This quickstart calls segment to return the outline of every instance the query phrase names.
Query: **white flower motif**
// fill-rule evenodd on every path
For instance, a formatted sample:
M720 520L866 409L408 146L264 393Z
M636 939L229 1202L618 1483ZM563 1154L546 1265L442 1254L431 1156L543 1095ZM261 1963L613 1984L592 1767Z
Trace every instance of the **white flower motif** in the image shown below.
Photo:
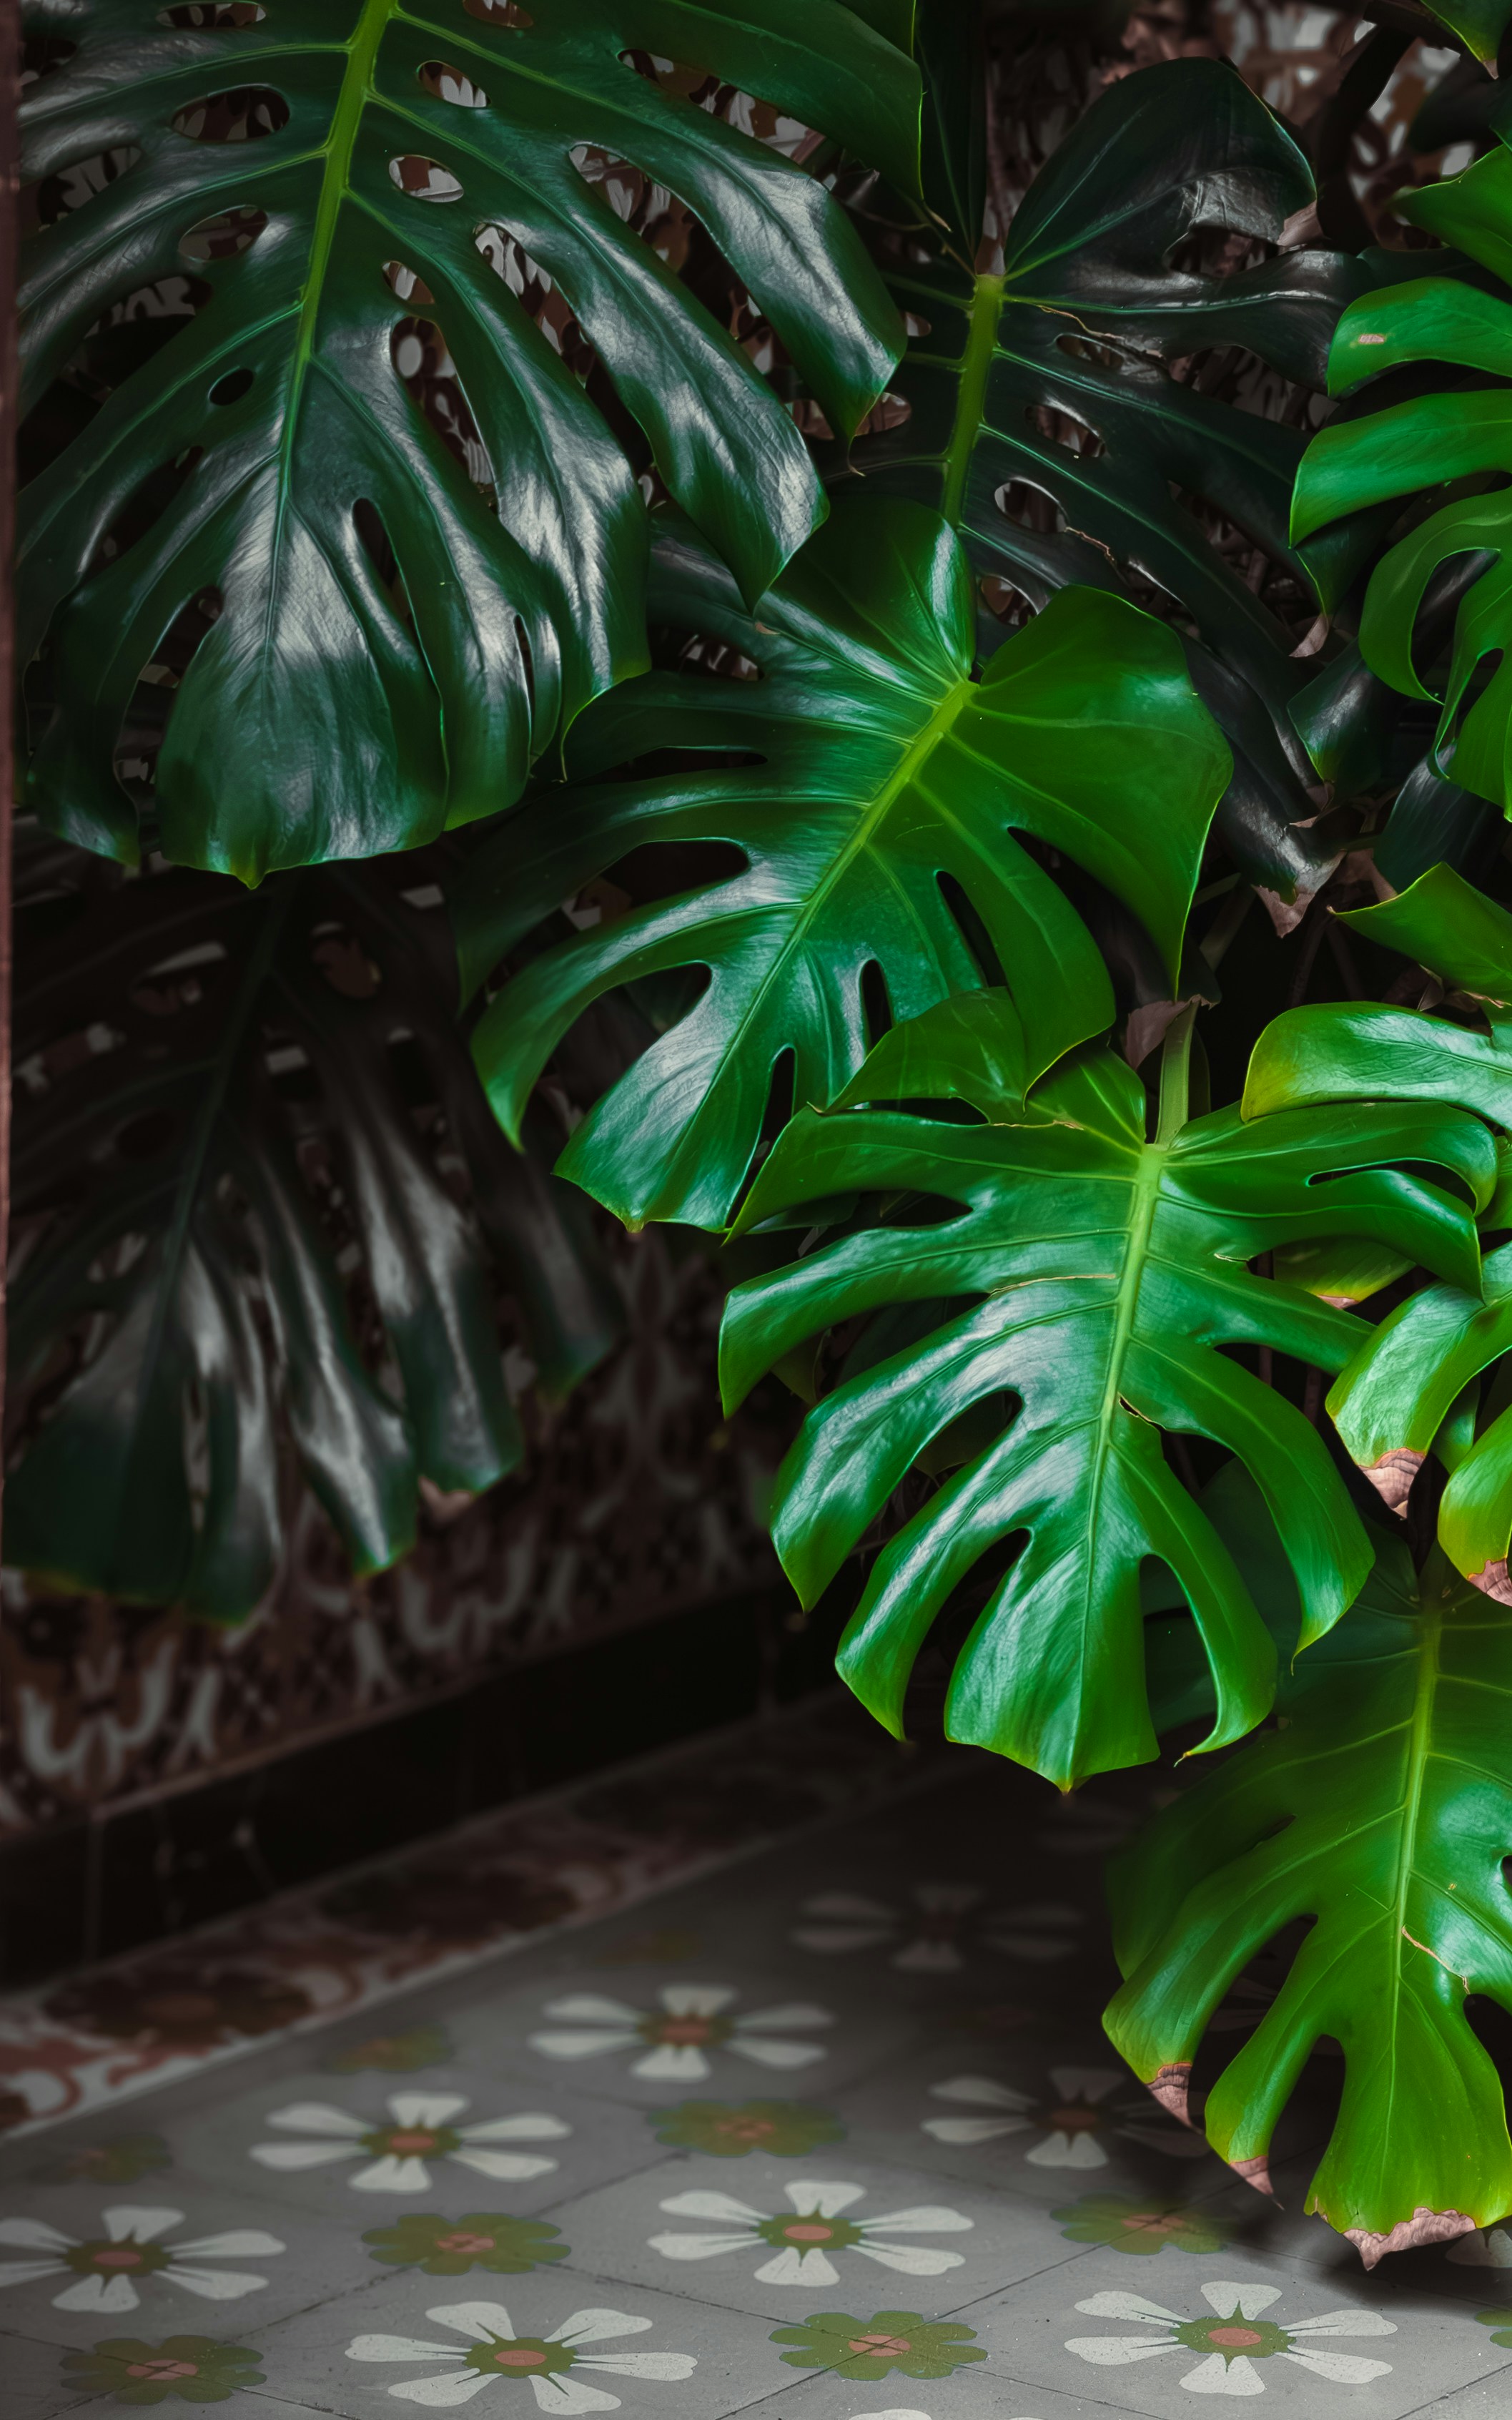
M1091 2364L1119 2366L1169 2352L1202 2356L1179 2382L1193 2393L1253 2396L1265 2391L1256 2362L1276 2357L1294 2363L1333 2385L1361 2385L1390 2373L1392 2364L1316 2348L1311 2338L1383 2335L1396 2333L1396 2322L1358 2306L1282 2326L1260 2318L1281 2296L1278 2287L1214 2281L1200 2288L1213 2317L1188 2320L1135 2292L1104 2291L1074 2305L1083 2315L1133 2320L1159 2333L1130 2336L1086 2337L1067 2340L1066 2349Z
M316 2139L255 2145L250 2156L266 2167L287 2173L365 2157L372 2163L347 2179L350 2186L361 2191L414 2194L430 2188L426 2158L443 2159L494 2180L519 2180L549 2172L559 2164L554 2159L490 2146L561 2139L572 2131L563 2120L538 2113L525 2113L455 2128L450 2122L470 2105L465 2096L444 2093L398 2093L386 2102L393 2123L380 2125L334 2105L301 2102L270 2114L266 2124Z
M262 2257L284 2252L283 2242L256 2228L232 2230L169 2245L157 2240L183 2222L184 2212L171 2209L118 2205L101 2211L102 2237L78 2241L39 2220L14 2218L0 2221L0 2243L39 2255L35 2259L0 2263L0 2285L13 2285L71 2273L75 2281L52 2298L55 2309L118 2315L139 2306L138 2282L152 2274L207 2300L234 2300L267 2286L263 2275L189 2265L203 2259Z
M1512 2236L1504 2226L1463 2235L1449 2245L1444 2254L1445 2258L1453 2264L1505 2270L1512 2267Z
M973 1916L986 1893L978 1885L927 1883L910 1891L911 1909L844 1892L821 1893L802 1902L803 1922L790 1935L796 1946L824 1954L841 1954L891 1945L890 1965L902 1971L938 1974L961 1972L971 1950L983 1947L1035 1963L1051 1963L1071 1954L1077 1945L1073 1936L1084 1921L1083 1911L1064 1903L1035 1903Z
M543 2013L562 2029L531 2034L529 2047L557 2060L586 2058L630 2047L642 2051L629 2070L635 2075L663 2083L704 2080L712 2072L708 2052L719 2048L770 2070L791 2071L810 2064L825 2055L823 2045L779 2039L786 2033L830 2025L835 2021L828 2010L807 2004L788 2004L733 2016L723 2013L737 1995L732 1988L690 1983L669 1985L659 1992L660 2010L647 2011L596 1993L577 1993L547 2004Z
M695 2356L679 2353L651 2352L583 2353L583 2345L646 2331L655 2323L649 2319L602 2307L578 2310L543 2336L518 2336L506 2307L484 2301L428 2308L425 2318L468 2338L467 2347L385 2335L358 2335L347 2348L347 2358L366 2362L408 2362L439 2359L463 2363L463 2367L390 2385L390 2396L432 2408L464 2404L486 2388L511 2381L529 2381L539 2407L547 2413L565 2415L620 2408L620 2398L590 2383L580 2373L589 2370L664 2382L686 2379L696 2366Z
M659 2207L670 2215L722 2222L726 2231L711 2234L661 2234L649 2239L651 2247L671 2259L692 2260L768 2245L775 2255L754 2272L759 2282L818 2288L838 2284L840 2275L827 2255L832 2251L853 2250L889 2269L912 2275L936 2275L964 2263L960 2253L872 2240L898 2231L922 2233L968 2231L975 2223L950 2207L920 2206L855 2222L841 2216L867 2189L855 2183L799 2179L783 2185L794 2213L770 2216L721 2192L694 2190L663 2201Z
M969 2146L1001 2136L1038 2130L1042 2137L1024 2153L1026 2162L1041 2167L1096 2169L1110 2164L1104 2137L1115 2133L1173 2157L1202 2158L1209 2149L1203 2134L1159 2118L1147 2099L1108 2105L1107 2096L1127 2078L1113 2071L1057 2068L1049 2071L1050 2093L1038 2098L991 2078L974 2075L956 2076L930 2087L931 2096L987 2111L992 2115L933 2118L923 2120L920 2129L943 2143Z

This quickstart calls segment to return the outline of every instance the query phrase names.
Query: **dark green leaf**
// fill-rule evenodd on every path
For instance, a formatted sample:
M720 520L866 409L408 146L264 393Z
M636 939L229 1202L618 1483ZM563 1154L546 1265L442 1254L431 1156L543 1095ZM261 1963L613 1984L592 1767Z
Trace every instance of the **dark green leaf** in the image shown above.
M475 1050L497 1112L513 1134L548 1053L591 1001L612 986L668 969L708 967L709 989L577 1129L560 1168L625 1218L724 1223L752 1162L778 1063L791 1051L796 1103L828 1103L859 1068L867 1047L862 978L875 965L898 1020L981 984L984 972L940 884L958 885L1005 974L1025 1083L1114 1017L1113 990L1087 926L1015 832L1065 854L1146 926L1172 985L1204 838L1228 768L1223 741L1192 692L1175 638L1120 599L1092 590L1063 593L973 679L973 601L965 555L938 516L916 504L848 500L751 616L708 552L684 538L669 547L670 585L655 609L751 659L759 679L659 675L625 686L579 726L572 764L586 776L664 749L743 752L759 761L542 793L486 840L455 896L468 989L553 905L644 844L727 842L747 858L739 875L638 908L540 955L508 984L480 1021Z
M635 70L630 52L695 62L825 131L910 188L916 183L920 87L911 60L840 0L765 0L758 24L683 0L576 0L532 11L430 0L285 0L249 23L170 26L143 0L77 0L66 19L74 54L27 97L26 175L40 181L111 148L138 155L115 179L27 244L23 284L29 396L63 369L93 324L145 286L194 270L209 295L191 324L125 380L23 498L22 660L51 625L60 708L38 748L31 795L54 829L131 862L136 821L112 760L134 687L183 611L208 593L221 606L182 676L157 772L162 840L171 856L255 881L268 868L411 845L509 802L535 757L592 696L643 662L644 511L627 463L603 417L478 247L499 230L556 283L672 492L755 597L807 535L823 506L798 430L748 359L574 164L586 147L629 162L699 214L839 429L849 430L886 380L903 333L853 229L820 182L781 156ZM478 434L486 496L407 395L392 353L402 301L439 323ZM172 492L113 561L101 545L155 478Z
M1216 2150L1264 2191L1272 2132L1315 2044L1331 2037L1345 2054L1342 2104L1304 2205L1355 2242L1369 2267L1387 2251L1443 2241L1501 2217L1512 2202L1512 2156L1498 2071L1465 2013L1468 1993L1486 1993L1512 2010L1512 1910L1502 1865L1512 1853L1512 1792L1504 1779L1506 1705L1512 1691L1512 1621L1432 1557L1419 1585L1405 1549L1385 1539L1359 1603L1334 1633L1300 1660L1286 1690L1286 1727L1254 1741L1157 1817L1109 1874L1123 1987L1105 2018L1112 2040L1166 2106L1184 2115L1190 2065L1222 1999L1255 1954L1297 1918L1308 1925L1279 1993L1207 2098L1206 2131Z
M498 1136L455 1023L450 944L429 859L277 877L255 897L219 877L168 874L119 887L64 869L59 894L23 910L14 1042L23 1075L15 1133L14 1220L28 1248L11 1306L11 1404L32 1404L26 1446L7 1484L7 1557L64 1585L235 1620L254 1607L272 1579L283 1534L285 1435L361 1573L389 1564L412 1543L420 1477L444 1491L484 1489L520 1460L523 1439L503 1382L494 1278L517 1296L544 1386L560 1394L604 1354L620 1326L616 1293L594 1249L585 1206ZM471 1206L454 1198L464 1162Z
M1317 888L1338 853L1324 835L1295 828L1316 812L1286 706L1306 675L1289 659L1293 638L1211 542L1200 514L1208 504L1310 589L1307 572L1287 548L1287 512L1303 439L1292 427L1211 396L1165 364L1232 344L1253 349L1285 375L1321 383L1330 331L1362 275L1344 254L1304 248L1227 278L1172 265L1172 256L1202 228L1277 239L1287 218L1312 199L1312 174L1297 146L1229 67L1185 58L1119 79L1082 117L1039 176L1011 223L1002 273L967 269L975 248L906 225L884 236L878 255L900 306L928 326L913 338L892 388L911 404L908 423L856 448L871 491L907 494L936 505L960 530L977 572L1003 579L1037 604L1070 581L1122 590L1132 576L1178 601L1198 634L1189 648L1195 682L1232 745L1237 766L1222 825L1245 871L1286 893ZM1011 483L1048 502L1059 526L1045 534L1025 525L998 503Z
M1478 1256L1465 1203L1398 1162L1443 1168L1480 1203L1495 1176L1491 1139L1475 1120L1410 1108L1330 1108L1244 1125L1233 1109L1180 1123L1180 1051L1169 1041L1160 1140L1146 1142L1144 1090L1119 1059L1085 1050L1036 1089L1028 1123L970 1126L866 1109L796 1118L760 1172L739 1224L845 1189L962 1204L944 1223L910 1224L907 1212L734 1290L727 1309L721 1360L728 1401L808 1336L884 1306L966 1295L980 1298L915 1348L841 1386L809 1418L779 1477L773 1535L806 1604L828 1583L933 1436L983 1399L1007 1392L1019 1406L988 1448L961 1468L884 1549L841 1648L841 1672L881 1721L898 1730L912 1662L951 1592L987 1550L1026 1531L1026 1543L959 1655L946 1714L949 1736L1011 1754L1062 1784L1155 1754L1141 1655L1139 1567L1151 1555L1169 1565L1191 1606L1212 1672L1218 1709L1208 1746L1241 1736L1271 1703L1275 1652L1230 1554L1161 1454L1162 1429L1209 1435L1242 1459L1276 1522L1302 1595L1304 1646L1322 1635L1354 1597L1369 1566L1370 1547L1320 1438L1302 1414L1221 1348L1260 1344L1336 1372L1362 1332L1353 1317L1245 1267L1276 1246L1342 1233L1374 1236L1473 1285Z

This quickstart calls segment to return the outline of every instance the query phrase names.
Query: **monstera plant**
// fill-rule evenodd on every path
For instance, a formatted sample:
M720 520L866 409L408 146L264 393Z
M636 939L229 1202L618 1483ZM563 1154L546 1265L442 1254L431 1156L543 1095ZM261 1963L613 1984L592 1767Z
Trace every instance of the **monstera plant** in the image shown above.
M1501 99L1506 0L1395 0L1289 122L1243 79L1198 10L1176 45L1118 11L928 0L769 0L753 15L681 0L31 0L21 573L31 814L23 938L10 1556L70 1583L235 1619L266 1590L291 1482L320 1497L360 1572L404 1553L424 1492L484 1489L521 1453L490 1304L509 1293L548 1384L566 1387L613 1339L592 1219L676 1220L726 1239L725 1395L789 1391L773 1538L800 1599L841 1624L840 1672L893 1731L933 1720L1060 1785L1165 1758L1169 1801L1114 1863L1115 2041L1150 2089L1263 2193L1273 2129L1320 2041L1343 2050L1345 2086L1307 2200L1369 2260L1489 2226L1512 2208L1504 2091L1466 2002L1512 1998L1512 594L1505 554L1512 338L1512 105ZM1415 182L1367 226L1350 145L1418 39L1458 62L1396 149ZM1229 1993L1263 1952L1280 1988L1227 2066L1211 2052ZM1476 156L1439 176L1451 124Z

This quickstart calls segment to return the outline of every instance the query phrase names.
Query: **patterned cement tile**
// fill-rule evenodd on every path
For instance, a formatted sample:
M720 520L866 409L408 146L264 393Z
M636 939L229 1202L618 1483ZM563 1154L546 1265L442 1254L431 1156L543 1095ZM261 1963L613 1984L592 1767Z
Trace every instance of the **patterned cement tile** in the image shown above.
M1135 2082L1107 2043L1082 2024L1055 2042L977 2040L943 2033L916 2053L871 2074L835 2098L835 2106L858 2151L1054 2206L1093 2188L1140 2193L1155 2190L1182 2199L1215 2191L1229 2176L1200 2135L1172 2120Z
M714 2420L775 2393L785 2381L779 2348L770 2342L770 2323L721 2308L556 2270L532 2276L398 2274L270 2332L262 2341L270 2388L350 2420L378 2420L413 2407L413 2396L395 2397L395 2388L489 2366L475 2409L490 2420L538 2420L539 2412L602 2409L614 2397L631 2420ZM584 2398L569 2404L545 2387L546 2378L564 2379Z
M993 2375L1066 2390L1080 2382L1132 2412L1163 2416L1192 2409L1191 2395L1274 2393L1278 2409L1304 2417L1356 2409L1373 2420L1403 2420L1427 2399L1507 2369L1508 2357L1474 2321L1468 2304L1438 2304L1357 2271L1346 2281L1307 2276L1233 2244L1211 2258L1130 2273L1134 2264L1102 2249L956 2314L976 2328Z
M92 2412L98 2398L85 2398L77 2386L67 2383L58 2347L7 2331L0 2333L0 2375L4 2381L4 2409L9 2420L54 2420L54 2415L81 2409Z
M906 2304L927 2315L939 2314L1001 2283L1078 2257L1080 2247L1068 2244L1033 2206L957 2189L943 2196L913 2172L865 2165L841 2148L785 2161L752 2157L733 2173L730 2161L689 2156L553 2212L574 2245L568 2266L790 2322L830 2307Z
M189 2171L235 2182L241 2191L332 2225L359 2230L410 2209L506 2209L524 2216L613 2180L665 2155L639 2113L572 2091L553 2073L501 2083L455 2066L420 2074L336 2076L310 2070L231 2096L173 2129L176 2154Z
M0 2205L0 2291L6 2322L33 2339L77 2350L111 2334L224 2332L224 2324L263 2326L307 2306L317 2295L340 2294L363 2281L366 2266L361 2247L340 2232L224 2184L188 2193L37 2187L24 2196L7 2195Z
M944 2379L918 2378L894 2370L875 2381L859 2382L833 2373L815 2377L796 2389L787 2389L746 2415L746 2420L1110 2420L1129 2408L1110 2398L1072 2395L1007 2381L994 2371L964 2369Z

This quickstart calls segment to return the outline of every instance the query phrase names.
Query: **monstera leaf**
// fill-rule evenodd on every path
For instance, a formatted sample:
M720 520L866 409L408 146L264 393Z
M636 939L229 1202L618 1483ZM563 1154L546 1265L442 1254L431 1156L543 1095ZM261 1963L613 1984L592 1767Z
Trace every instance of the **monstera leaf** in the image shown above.
M1309 1925L1277 1996L1207 2097L1206 2132L1215 2149L1264 2192L1272 2132L1315 2044L1331 2037L1345 2054L1342 2102L1304 2205L1355 2242L1369 2267L1386 2252L1447 2240L1501 2217L1512 2203L1512 2153L1498 2071L1465 2013L1468 1993L1488 1994L1512 2011L1512 1910L1502 1866L1512 1852L1512 1783L1506 1779L1505 1707L1512 1689L1512 1621L1433 1554L1419 1581L1403 1544L1378 1534L1376 1564L1354 1608L1283 1681L1284 1726L1250 1743L1157 1817L1109 1869L1119 1963L1127 1979L1104 2019L1114 2043L1168 2107L1184 2116L1190 2067L1219 2003L1255 1955L1297 1918Z
M883 1551L841 1647L841 1672L880 1720L899 1731L910 1669L932 1623L980 1557L1024 1531L1026 1542L960 1652L946 1711L949 1736L1011 1754L1063 1785L1155 1754L1143 1668L1139 1576L1146 1557L1166 1564L1190 1605L1218 1694L1210 1747L1236 1738L1263 1716L1273 1691L1275 1651L1231 1556L1161 1453L1162 1429L1209 1435L1244 1461L1273 1515L1302 1593L1304 1647L1335 1622L1365 1578L1371 1549L1321 1440L1303 1414L1223 1349L1260 1344L1336 1372L1360 1336L1357 1319L1245 1267L1275 1246L1342 1232L1384 1237L1465 1285L1475 1283L1476 1251L1469 1209L1419 1170L1448 1171L1478 1203L1489 1193L1495 1156L1486 1128L1458 1113L1395 1105L1292 1113L1246 1126L1234 1110L1185 1119L1187 1013L1166 1039L1158 1137L1147 1143L1144 1087L1112 1052L1086 1050L1037 1088L1027 1121L970 1125L870 1108L797 1118L760 1171L739 1226L846 1193L903 1199L882 1221L733 1292L720 1354L731 1404L782 1355L838 1323L909 1302L940 1305L933 1333L839 1386L809 1417L778 1478L773 1537L804 1603L817 1598L931 1442L974 1407L999 1405L991 1433ZM931 1086L922 1025L908 1075L922 1097L965 1090L958 1046ZM980 1086L975 1105L987 1119L1013 1116L999 1085Z
M413 1542L420 1479L443 1491L484 1489L521 1460L522 1437L504 1383L496 1287L514 1293L544 1386L560 1394L604 1355L620 1327L616 1290L594 1250L585 1204L504 1144L487 1112L454 1020L450 946L430 860L277 876L255 898L221 877L169 874L128 884L80 881L69 851L22 915L14 1041L22 1075L13 1162L13 1233L24 1257L11 1297L9 1411L23 1414L22 1454L7 1480L7 1558L62 1585L233 1619L251 1611L273 1577L282 1536L280 1465L297 1459L361 1573L389 1564Z
M1442 504L1388 550L1371 574L1360 624L1360 648L1368 666L1393 688L1417 700L1433 697L1413 659L1425 597L1452 569L1472 575L1458 605L1433 754L1435 766L1459 787L1512 812L1512 666L1503 654L1512 637L1512 517L1504 480L1512 466L1512 154L1501 143L1461 176L1397 199L1397 212L1494 273L1495 290L1449 276L1417 278L1354 302L1340 322L1328 365L1331 393L1351 395L1367 380L1413 363L1438 363L1469 374L1385 408L1331 423L1312 442L1299 473L1292 514L1293 535L1300 540L1371 505L1406 502L1450 482L1471 481L1471 490ZM1342 583L1321 568L1332 602Z
M625 158L700 215L839 429L851 428L886 380L903 331L849 222L816 178L635 69L629 54L698 63L823 130L911 187L918 175L919 81L909 58L841 0L766 0L759 24L684 0L582 0L530 11L507 0L298 0L298 6L149 8L140 0L76 0L34 13L75 47L27 96L26 175L41 183L108 151L125 169L27 245L23 295L29 396L39 396L103 315L149 284L194 270L208 296L189 326L119 384L86 428L32 484L23 504L22 661L51 626L59 706L37 751L31 796L56 830L131 862L138 838L112 758L133 689L185 610L198 605L205 636L182 674L157 773L162 842L172 857L256 880L267 869L409 846L509 801L533 758L591 696L641 664L645 515L629 466L598 411L510 290L521 256L557 284L673 494L755 597L808 534L823 505L795 425L742 352L579 170L590 152ZM480 485L443 445L404 389L395 355L398 322L434 312L478 434Z
M1059 887L1014 833L1063 853L1144 923L1174 987L1184 916L1228 759L1219 735L1190 689L1175 638L1119 598L1088 590L1063 594L973 678L973 597L966 558L938 516L916 504L849 501L837 510L752 618L714 560L688 537L670 543L654 610L747 657L759 678L652 675L604 700L575 736L576 786L544 793L488 837L455 892L465 985L470 990L548 908L645 844L728 843L747 861L730 878L647 905L540 954L506 985L480 1020L474 1047L496 1110L512 1135L553 1045L600 992L661 970L707 966L708 990L578 1128L559 1167L625 1218L723 1223L752 1162L779 1062L791 1053L795 1101L828 1103L859 1066L866 1048L865 973L879 969L893 1016L903 1019L984 978L945 884L977 919L976 947L999 962L1011 992L1025 1084L1114 1016L1113 990L1092 938ZM609 785L586 777L663 749L742 753L747 759Z
M1330 333L1362 273L1345 255L1308 247L1227 278L1172 265L1172 255L1201 228L1272 238L1313 197L1312 173L1296 145L1230 68L1186 58L1120 78L1081 118L1035 180L1011 225L1002 271L970 269L975 246L906 227L878 253L896 301L924 331L914 335L892 388L912 406L908 422L857 446L870 489L921 497L957 525L978 573L1002 578L1037 603L1072 580L1119 590L1131 571L1180 602L1198 635L1190 651L1194 678L1233 748L1237 765L1223 824L1246 870L1288 892L1317 888L1336 853L1319 834L1293 828L1317 811L1285 709L1304 675L1289 659L1294 640L1211 540L1200 514L1209 505L1311 589L1287 541L1287 509L1304 439L1292 428L1220 400L1169 373L1165 361L1234 344L1252 349L1286 375L1321 385ZM1023 524L999 500L1011 486L1045 503L1046 532Z
M1439 1509L1439 1539L1458 1569L1487 1593L1512 1603L1506 1559L1512 1532L1512 1416L1495 1388L1481 1403L1480 1373L1512 1347L1512 1247L1503 1246L1484 1262L1484 1291L1439 1285L1415 1294L1381 1322L1329 1396L1329 1408L1347 1448L1392 1510L1403 1514L1413 1480L1435 1448L1452 1473ZM1257 1053L1245 1107L1258 1109L1345 1091L1459 1101L1504 1128L1512 1127L1512 915L1440 864L1394 899L1342 919L1370 939L1424 964L1452 990L1478 1001L1488 1019L1487 1032L1388 1009L1312 1009L1277 1021ZM1488 1226L1508 1225L1508 1188L1503 1180L1487 1214Z

